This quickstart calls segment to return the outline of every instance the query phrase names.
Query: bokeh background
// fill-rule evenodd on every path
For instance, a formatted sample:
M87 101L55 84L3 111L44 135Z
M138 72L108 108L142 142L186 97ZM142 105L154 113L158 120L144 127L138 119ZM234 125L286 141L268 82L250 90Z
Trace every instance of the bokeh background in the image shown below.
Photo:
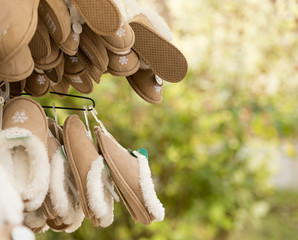
M55 233L50 230L37 236L37 240L54 239L81 239L124 240L128 239L177 240L265 240L298 239L298 108L298 5L296 0L227 0L223 1L209 0L147 0L140 3L156 10L168 21L174 35L174 42L185 54L189 63L189 72L185 80L176 84L164 83L163 94L163 102L157 106L148 104L133 92L125 78L116 78L109 75L104 76L90 96L96 101L96 107L100 118L111 133L124 147L134 149L143 147L149 150L149 161L157 192L166 209L166 217L164 221L146 226L135 224L122 203L115 204L115 221L109 228L94 228L89 220L85 220L81 228L73 234ZM80 107L90 103L81 100L55 97L51 95L40 100L44 104L51 104ZM58 110L59 124L63 124L64 119L72 112ZM90 125L95 127L96 123L90 116ZM53 116L52 110L47 110L48 115Z

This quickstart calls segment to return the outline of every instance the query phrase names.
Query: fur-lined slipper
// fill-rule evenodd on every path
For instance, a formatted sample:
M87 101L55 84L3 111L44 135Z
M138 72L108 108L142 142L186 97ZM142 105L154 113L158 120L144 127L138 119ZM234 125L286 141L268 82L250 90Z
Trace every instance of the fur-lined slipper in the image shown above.
M83 50L79 50L77 53L77 58L78 56L79 61L88 73L93 80L98 84L100 83L100 80L103 73L103 71L101 70L90 61L87 57L82 51Z
M66 3L62 0L40 0L39 8L38 11L39 15L47 26L49 32L57 44L65 42L69 36L71 32L71 21L70 17Z
M183 80L187 73L188 68L188 64L186 59L182 53L170 42L169 36L172 36L169 28L165 21L157 13L152 10L148 9L140 9L141 14L134 17L129 23L135 33L135 42L133 48L139 55L151 68L156 74L166 81L171 82L178 82Z
M9 179L9 176L7 176L5 166L0 166L0 190L3 194L1 195L0 202L0 228L1 228L6 224L10 224L17 225L22 223L23 219L23 212L24 206L21 197L15 188L12 183L13 179ZM6 140L5 139L4 132L0 133L0 141L1 145L4 145ZM4 156L1 155L0 159L1 161L5 161Z
M1 228L0 227L0 232L1 240L25 240L23 239L30 240L35 240L35 236L33 232L28 228L24 226L18 225L7 225Z
M79 192L80 199L85 216L93 221L93 225L96 226L100 225L103 227L109 226L113 221L113 199L105 186L105 182L111 186L113 185L107 173L104 164L102 156L99 155L93 143L87 136L86 128L77 115L71 115L65 121L63 129L63 136L65 148L69 161Z
M50 36L47 28L44 22L39 18L39 19L36 31L32 39L29 44L32 56L34 60L38 60L46 58L50 55L51 51L51 45Z
M78 57L79 56L71 56L64 54L65 59L64 72L67 74L76 74L84 70L84 67L80 61Z
M99 150L102 154L109 168L112 177L118 191L132 217L135 222L139 221L146 225L150 224L153 221L161 221L164 219L165 211L155 192L147 157L135 151L131 153L120 145L104 128L104 130L98 127L95 127L94 131Z
M119 55L115 53L108 50L109 62L108 68L108 72L115 76L128 76L133 74L137 72L140 66L140 62L138 57L136 53L132 50L128 54L124 55Z
M18 51L18 53L11 60L4 64L0 64L0 81L15 82L20 81L28 77L32 72L34 68L34 64L29 47L27 45ZM1 46L1 41L0 44Z
M30 228L33 233L37 233L41 232L45 229L47 229L46 226L46 217L44 213L43 212L42 208L38 208L37 210L24 213L24 224L26 227Z
M40 59L36 59L34 60L35 64L35 67L41 70L47 70L52 69L58 66L63 60L63 52L62 52L54 41L53 39L50 40L51 44L51 51L49 55L45 58Z
M32 74L26 79L25 92L35 97L40 97L45 95L49 92L50 86L50 79L41 71L40 73L34 70Z
M94 86L91 78L85 69L83 71L77 74L64 74L64 77L69 84L74 88L81 93L86 94L88 94L92 92L94 88Z
M92 63L98 67L103 72L107 70L108 63L109 59L108 58L107 51L101 40L99 36L94 33L87 25L84 25L82 35L81 33L80 48Z
M16 82L11 82L9 83L10 87L10 96L14 97L16 96L20 96L21 94L24 90L26 83L26 79Z
M126 77L130 85L138 95L146 101L153 104L157 104L161 103L162 99L162 88L163 82L161 78L160 78L156 75L154 73L151 69L147 70L139 69L136 73L130 76Z
M67 80L66 80L64 76L62 80L62 81L58 83L50 82L50 88L55 92L61 93L64 94L68 94L70 89L70 85Z
M13 6L11 14L11 20L9 28L7 30L5 35L0 38L0 64L6 63L12 60L24 47L28 45L32 38L36 30L38 18L37 10L39 2L39 0L11 0ZM2 11L2 4L1 9Z
M14 179L14 185L24 201L25 211L33 211L39 208L44 200L48 191L50 174L50 168L47 151L47 141L48 131L47 120L44 111L39 103L31 99L23 97L16 97L6 103L3 112L3 128L6 139L5 143L1 145L0 152L0 156L6 159L6 169ZM1 164L5 163L1 160Z
M76 33L72 30L70 34L66 40L65 42L61 43L58 44L59 48L65 53L71 56L73 56L77 53L79 45L80 39L80 35Z
M11 23L12 17L13 1L9 0L0 0L0 7L1 5L0 14L0 37L1 37L7 34L7 31Z
M99 35L108 36L114 34L120 28L122 17L117 5L117 0L94 0L86 2L85 0L71 0L73 5L79 12L86 23L95 33Z
M121 27L119 28L115 34L108 36L102 36L101 39L103 43L107 49L113 52L121 55L125 55L130 52L130 50L132 47L135 41L135 36L134 32L128 23L125 21Z
M62 61L59 64L59 65L52 69L49 69L44 71L47 76L48 76L50 80L56 83L58 83L62 81L62 78L64 73L64 69L65 61L64 57L62 57Z

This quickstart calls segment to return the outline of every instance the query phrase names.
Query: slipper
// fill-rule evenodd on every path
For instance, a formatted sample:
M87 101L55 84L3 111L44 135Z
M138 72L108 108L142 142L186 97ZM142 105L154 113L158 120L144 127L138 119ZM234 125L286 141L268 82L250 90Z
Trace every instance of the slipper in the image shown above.
M122 17L116 0L102 0L90 1L86 2L85 0L72 0L72 3L81 15L85 22L96 34L106 36L112 35L114 33L120 28Z
M6 159L6 161L0 161L0 165L8 163L6 170L10 173L14 180L14 184L24 203L25 211L33 211L39 208L44 200L48 191L49 184L50 170L46 146L47 146L47 140L48 130L46 117L44 111L39 103L31 99L23 97L15 97L6 103L3 112L3 128L6 139L5 143L0 145L0 156Z
M11 20L10 25L5 35L0 38L0 64L4 64L12 60L17 55L19 55L19 53L24 47L28 45L32 38L35 32L37 26L38 16L37 11L39 0L11 0L12 4L13 4L11 14ZM2 4L1 7L2 10Z
M70 34L66 40L66 41L62 43L58 43L59 48L65 53L71 56L73 56L77 53L79 45L80 39L80 35L75 32L72 29L70 33Z
M41 232L45 229L47 229L46 226L46 217L44 213L43 212L42 208L38 208L38 209L33 211L27 212L24 213L24 225L30 229L33 233L37 233Z
M128 54L124 55L119 55L115 53L108 50L109 62L108 68L108 72L115 76L127 76L131 75L135 73L139 70L140 64L140 63L139 59L137 55L134 51L130 51Z
M13 1L9 0L0 0L0 7L1 5L0 14L0 37L6 35L7 33L7 31L11 23L12 17L12 15Z
M47 70L52 69L58 66L63 60L63 53L59 48L52 38L50 41L51 45L51 51L49 55L49 56L46 57L41 59L35 59L35 67L41 70Z
M133 46L135 41L135 35L133 30L127 22L125 21L121 27L117 30L117 32L112 35L108 36L101 36L101 40L106 48L111 51L118 54L123 55L127 54Z
M63 77L65 61L64 57L62 57L62 60L59 64L59 65L52 69L49 69L44 71L47 76L48 76L50 80L56 83L58 83L62 81L62 77Z
M99 36L94 33L87 25L83 25L83 31L80 37L81 37L80 42L80 48L92 63L96 66L103 72L107 70L108 63L109 59L108 58L107 51L101 40Z
M153 104L157 104L161 103L162 99L162 87L163 83L161 79L156 75L154 73L151 69L147 70L139 69L135 74L126 77L130 85L138 95L146 101Z
M77 53L77 58L78 56L79 61L83 67L88 73L91 78L98 84L100 83L100 80L103 73L103 71L101 70L91 62L81 50L80 49Z
M50 55L51 51L51 45L50 36L47 28L45 24L39 17L37 28L35 33L29 44L32 56L34 60L38 60L46 58Z
M71 56L64 54L65 62L64 68L64 72L67 74L76 74L84 70L84 66L82 64L79 60L78 56Z
M34 63L28 46L24 46L11 60L4 64L0 64L0 81L15 82L23 80L29 76L32 72L34 67Z
M32 231L28 228L24 226L18 225L17 226L13 225L7 225L1 228L0 227L0 232L1 240L24 240L22 239L31 240L35 240L35 236Z
M45 95L49 92L50 86L50 79L41 71L40 73L36 71L32 71L34 72L26 79L25 92L33 96L34 97L40 97Z
M155 74L156 74L166 81L175 83L183 80L187 73L188 67L187 61L183 54L170 42L170 38L171 34L169 28L163 19L155 12L149 9L141 9L141 14L134 17L129 23L135 33L135 42L133 48L144 61L148 64Z
M83 70L82 72L75 74L66 74L65 72L64 76L65 80L74 88L81 93L86 94L88 94L92 92L94 88L94 86L91 78L88 74L86 70Z
M118 191L122 199L135 222L139 221L146 225L150 224L153 221L161 221L164 219L165 211L155 192L147 157L135 151L131 153L120 145L107 130L96 126L94 129L95 136L98 146L99 151L103 156L108 166L111 175Z
M38 13L46 25L50 34L57 44L65 42L69 36L71 32L71 22L70 17L66 3L62 0L40 0L39 9Z
M14 97L16 96L20 96L24 90L25 88L26 83L26 79L16 82L11 82L9 83L10 87L10 96Z
M70 85L67 80L63 77L61 82L57 83L52 82L51 80L50 83L50 87L52 90L52 91L64 94L68 94L70 89ZM63 97L62 95L61 97Z
M65 121L63 129L63 135L64 145L75 180L78 188L80 199L84 213L87 218L92 220L94 226L100 225L107 228L113 221L113 199L104 184L106 181L111 187L112 183L108 175L104 166L102 155L99 155L93 143L86 134L87 132L85 127L77 115L71 115Z

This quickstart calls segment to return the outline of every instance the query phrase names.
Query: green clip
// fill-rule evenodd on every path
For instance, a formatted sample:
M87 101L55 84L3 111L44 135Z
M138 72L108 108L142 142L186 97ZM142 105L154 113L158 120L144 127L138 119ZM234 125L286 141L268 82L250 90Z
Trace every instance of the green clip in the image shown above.
M110 178L111 176L110 171L104 158L103 161L103 162L106 170L109 176Z
M138 150L139 153L145 156L148 161L148 159L149 156L147 150L144 148L142 148Z

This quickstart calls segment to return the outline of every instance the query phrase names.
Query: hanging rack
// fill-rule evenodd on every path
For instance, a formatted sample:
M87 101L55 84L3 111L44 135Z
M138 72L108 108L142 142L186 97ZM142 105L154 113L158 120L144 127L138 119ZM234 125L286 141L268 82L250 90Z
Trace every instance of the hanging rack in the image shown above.
M61 93L50 91L50 94L58 95L62 96L66 96L76 98L85 99L91 101L92 103L93 108L95 108L95 102L92 98L83 96L68 94ZM79 111L90 111L93 109L87 108L89 109L81 108L64 107L55 106L56 109L72 110ZM54 107L52 106L41 106L45 109L51 109ZM20 95L27 95L32 96L31 94L24 93Z

